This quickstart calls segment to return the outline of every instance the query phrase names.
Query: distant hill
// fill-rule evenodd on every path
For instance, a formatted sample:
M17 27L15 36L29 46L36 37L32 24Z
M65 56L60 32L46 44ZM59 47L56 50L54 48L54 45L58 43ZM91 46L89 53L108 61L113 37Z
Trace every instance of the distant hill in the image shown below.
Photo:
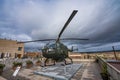
M92 51L86 52L88 51L84 52L79 52L82 53L97 53L108 52L113 52L113 50L107 50L105 51ZM120 50L115 50L116 52L120 52Z

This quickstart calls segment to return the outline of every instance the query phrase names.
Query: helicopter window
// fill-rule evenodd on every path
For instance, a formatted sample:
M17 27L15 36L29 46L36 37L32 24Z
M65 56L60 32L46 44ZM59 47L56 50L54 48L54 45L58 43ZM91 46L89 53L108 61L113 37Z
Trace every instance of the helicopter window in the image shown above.
M54 49L48 49L48 51L54 51Z
M62 45L59 43L57 43L57 47L60 47Z
M55 44L52 44L47 47L51 48L55 48L56 47Z

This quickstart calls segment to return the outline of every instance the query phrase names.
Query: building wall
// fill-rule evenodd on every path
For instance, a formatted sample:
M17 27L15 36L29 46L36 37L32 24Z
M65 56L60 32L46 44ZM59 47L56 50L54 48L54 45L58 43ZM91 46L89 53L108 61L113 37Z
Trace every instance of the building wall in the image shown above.
M71 57L73 59L94 59L96 54L92 54L91 52L91 54L85 53L79 53L69 52L69 57Z
M74 59L90 59L97 58L95 56L97 55L106 59L115 59L115 56L113 51L110 52L109 50L108 52L104 52L94 53L81 53L77 52L79 53L69 52L69 57L70 57ZM118 60L120 60L120 51L117 51L115 52Z
M42 53L40 52L28 52L27 51L26 56L32 58L41 57L42 55Z
M14 40L6 40L6 39L0 39L0 56L1 54L4 53L4 57L7 57L5 55L9 54L10 55L10 57L14 58L15 56L16 55L17 58L19 56L19 57L22 57L24 53L24 43L20 43L18 44L17 41L14 41ZM18 56L17 55L18 55Z

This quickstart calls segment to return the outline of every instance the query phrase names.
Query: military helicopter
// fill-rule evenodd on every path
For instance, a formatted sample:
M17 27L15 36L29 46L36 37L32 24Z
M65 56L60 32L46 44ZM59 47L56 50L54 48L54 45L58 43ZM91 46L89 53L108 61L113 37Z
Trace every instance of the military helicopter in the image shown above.
M54 43L50 43L46 44L42 50L42 53L43 57L47 58L46 59L44 63L44 66L46 66L46 61L47 63L48 59L50 59L54 60L54 64L52 65L55 65L55 62L60 61L64 61L65 65L73 63L72 59L68 56L68 52L70 51L74 51L69 49L68 50L67 46L65 46L62 42L61 44L60 40L89 40L87 39L73 38L64 38L60 39L61 36L64 31L68 25L71 21L78 11L79 10L73 10L72 14L70 16L63 27L58 36L57 39L48 39L36 40L30 41L18 42L21 43L27 43L32 42L45 41L49 41L54 40L55 42ZM67 63L66 59L67 57L70 61L70 63Z

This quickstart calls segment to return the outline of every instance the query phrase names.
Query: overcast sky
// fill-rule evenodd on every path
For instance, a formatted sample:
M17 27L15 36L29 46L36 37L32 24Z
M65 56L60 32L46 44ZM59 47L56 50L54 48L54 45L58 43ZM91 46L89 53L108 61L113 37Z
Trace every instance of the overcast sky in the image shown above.
M71 41L67 42L66 40L65 44L69 46L67 47L73 46L71 45L77 46L81 49L80 50L86 51L103 50L107 50L111 49L111 46L118 46L119 48L120 42L119 44L120 38L120 0L0 0L0 38L4 38L17 40L22 41L32 40L41 39L53 38L57 38L58 35L60 31L69 17L73 10L78 10L78 12L66 29L62 35L62 37L71 38L86 38L91 39L88 41ZM44 44L40 44L38 45L42 45Z

